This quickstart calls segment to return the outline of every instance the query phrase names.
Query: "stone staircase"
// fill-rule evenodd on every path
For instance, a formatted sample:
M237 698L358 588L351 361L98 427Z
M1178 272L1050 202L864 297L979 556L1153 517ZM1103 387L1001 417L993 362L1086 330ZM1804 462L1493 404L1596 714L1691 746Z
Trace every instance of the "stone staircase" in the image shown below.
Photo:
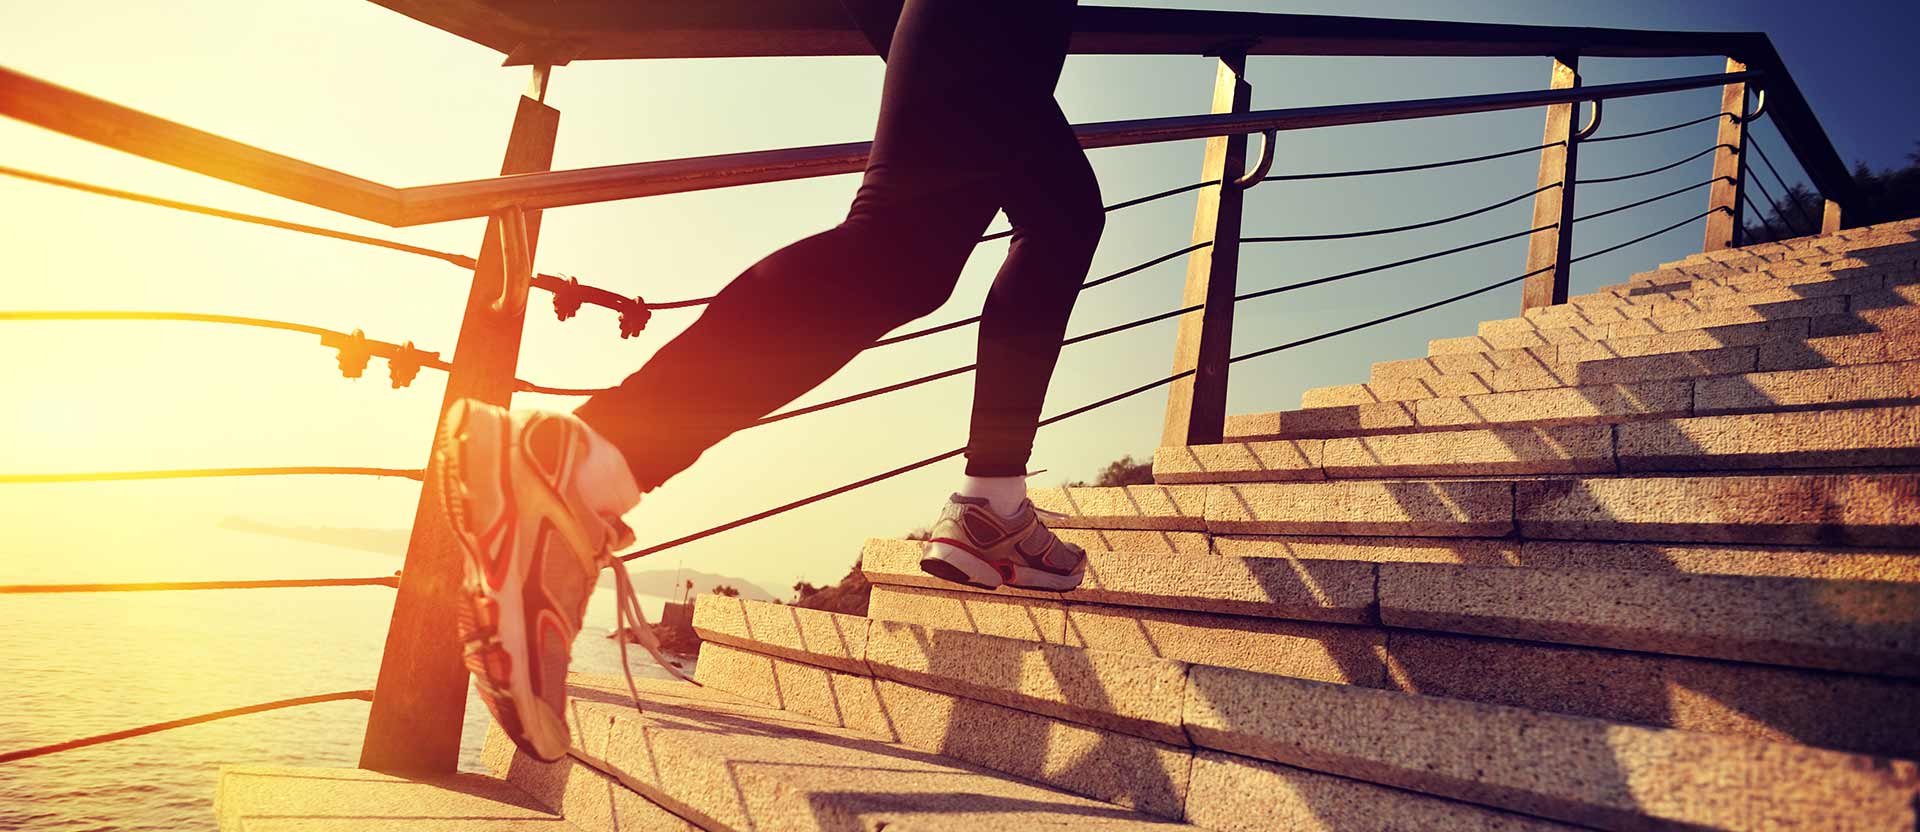
M637 713L621 680L575 677L576 757L545 765L519 754L495 731L486 756L496 780L580 829L931 830L1194 827L1211 830L1915 829L1920 796L1920 415L1920 220L1693 256L1600 291L1431 343L1429 357L1376 364L1367 383L1307 390L1302 409L1231 417L1225 444L1159 449L1153 486L1052 489L1034 496L1090 554L1087 584L1066 595L967 589L921 574L919 542L875 539L862 556L874 592L868 618L711 596L698 602L701 687L649 682ZM239 785L222 791L222 827L242 829L249 804ZM502 829L549 822L504 817Z

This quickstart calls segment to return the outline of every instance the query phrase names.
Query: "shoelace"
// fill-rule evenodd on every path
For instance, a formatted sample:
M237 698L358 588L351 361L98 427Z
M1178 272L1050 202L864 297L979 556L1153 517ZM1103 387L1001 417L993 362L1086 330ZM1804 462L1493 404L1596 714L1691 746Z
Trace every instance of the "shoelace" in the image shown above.
M696 686L701 684L686 675L663 655L657 636L653 632L641 608L625 562L613 557L611 548L602 553L602 561L612 572L615 579L616 603L616 637L621 655L621 666L636 710L643 710L629 663L627 646L629 632L660 666L673 676ZM613 520L619 526L616 535L622 532L630 534L618 520Z

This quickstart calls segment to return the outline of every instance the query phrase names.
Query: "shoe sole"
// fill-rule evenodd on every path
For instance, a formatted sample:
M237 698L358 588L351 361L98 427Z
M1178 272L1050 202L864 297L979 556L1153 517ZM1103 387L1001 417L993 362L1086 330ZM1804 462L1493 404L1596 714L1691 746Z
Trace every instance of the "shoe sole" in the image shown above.
M919 564L923 572L941 580L991 591L1003 586L1034 591L1062 593L1078 588L1084 576L1084 571L1068 575L1057 575L1039 570L1020 570L1010 566L1006 567L950 543L933 542Z
M508 558L512 571L503 577L500 591L493 590L489 576L492 568L502 560L486 552L479 531L473 527L473 508L467 485L467 451L475 409L465 400L451 407L436 436L437 487L442 508L463 553L462 601L455 606L456 622L463 642L463 661L474 676L483 701L501 727L522 751L546 763L564 757L569 740L565 737L564 718L557 739L547 719L527 719L522 713L530 707L546 710L545 703L513 685L513 669L533 660L531 653L517 658L502 640L502 624L518 630L526 621L519 607L517 589L525 580L525 558ZM503 425L498 429L502 466L511 466L510 429ZM515 511L511 490L505 486L506 474L501 472L500 488L505 512ZM522 645L531 645L530 633L517 633ZM543 743L534 733L545 734ZM503 544L512 547L511 538Z

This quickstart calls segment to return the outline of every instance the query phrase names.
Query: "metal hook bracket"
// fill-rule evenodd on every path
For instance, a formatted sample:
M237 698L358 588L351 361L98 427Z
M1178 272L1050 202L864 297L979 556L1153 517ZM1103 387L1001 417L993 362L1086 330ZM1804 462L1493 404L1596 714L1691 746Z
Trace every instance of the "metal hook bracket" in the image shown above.
M1596 98L1591 101L1592 107L1592 113L1588 122L1577 131L1570 139L1574 142L1582 141L1591 137L1599 128L1602 120L1603 106L1602 100Z
M1755 108L1739 120L1741 124L1748 124L1753 122L1759 118L1765 113L1767 106L1767 96L1765 87L1762 87L1757 90L1757 103Z
M503 263L503 276L501 294L492 305L493 311L511 316L522 314L531 288L533 268L525 211L518 203L507 207L495 215Z
M1245 173L1232 182L1233 187L1243 190L1249 189L1264 179L1270 172L1274 162L1276 129L1262 130L1262 154L1254 169Z

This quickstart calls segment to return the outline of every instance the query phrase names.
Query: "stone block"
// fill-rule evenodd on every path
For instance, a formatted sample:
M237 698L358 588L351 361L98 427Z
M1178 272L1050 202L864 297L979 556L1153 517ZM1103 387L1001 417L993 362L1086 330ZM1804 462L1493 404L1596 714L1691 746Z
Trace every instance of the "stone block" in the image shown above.
M463 772L412 777L374 772L355 768L316 768L269 766L222 766L213 808L222 832L314 832L364 830L376 819L380 828L408 832L574 832L579 828L542 807L519 789L496 778Z
M1920 465L1920 406L1728 415L1616 425L1620 469L1624 471L1662 471L1836 467L1875 467Z
M711 688L784 711L798 714L827 725L840 726L886 736L890 731L889 717L881 706L873 680L865 675L846 673L709 642L702 646L697 676L701 683Z
M1910 759L1920 756L1920 710L1910 706L1920 695L1920 682L1685 657L1402 630L1394 630L1388 640L1394 687L1407 692L1556 712L1659 727L1752 737L1765 740Z
M1047 593L1005 588L994 591L995 597L1020 597L1040 599L1342 623L1370 622L1374 579L1370 564L1334 561L1303 563L1270 558L1226 558L1210 553L1149 554L1088 550L1088 572L1081 587L1066 593ZM920 548L905 541L870 541L863 552L863 572L876 584L916 586L957 591L978 591L931 577L919 570Z
M1920 401L1920 362L1906 362L1758 373L1695 380L1695 412L1700 415L1757 411Z
M1644 336L1667 332L1708 328L1770 320L1811 317L1844 312L1848 303L1844 297L1828 297L1723 309L1717 309L1667 316L1616 322L1608 325L1607 333L1591 340Z
M1438 564L1380 564L1379 599L1382 624L1393 627L1862 673L1920 677L1920 585L1909 583L1853 582L1638 571L1538 568L1519 569Z
M1156 483L1197 483L1261 481L1317 480L1325 478L1322 468L1322 448L1324 440L1278 440L1255 442L1230 442L1222 444L1162 447L1156 450L1153 463L1153 472Z
M606 756L589 762L619 776L619 783L675 808L704 828L787 830L897 829L936 832L1024 830L1070 818L1077 827L1107 830L1164 830L1163 820L937 756L852 729L830 726L685 684L641 680L642 710L628 704L623 680L576 676L570 708L578 718L605 720L611 724Z
M870 619L907 622L933 628L1048 643L1065 643L1065 611L1061 603L1028 598L1002 597L985 593L948 591L914 587L875 585L870 599L869 614Z
M1558 362L1558 345L1541 347L1484 352L1448 353L1421 358L1374 363L1371 379L1376 382L1397 378L1430 378L1435 376L1470 373L1484 373L1513 368L1549 365Z
M1066 610L1066 642L1069 646L1154 656L1182 662L1231 667L1319 680L1380 687L1384 682L1384 634L1376 628L1167 610L1113 607L1104 605L1072 604Z
M1508 565L1533 567L1660 571L1707 574L1803 578L1843 581L1881 581L1920 582L1920 554L1890 550L1880 551L1811 546L1786 546L1530 540L1515 544L1519 549ZM1502 565L1493 559L1462 560L1454 562L1484 565Z
M1908 474L1866 474L1858 475L1667 477L1520 481L1516 487L1516 517L1522 537L1544 539L1801 544L1910 547L1920 536L1920 477Z
M1606 423L1629 420L1687 415L1692 407L1692 381L1661 381L1488 394L1454 399L1429 399L1413 402L1417 421L1421 428L1475 426L1506 422L1538 424Z
M870 662L876 676L911 685L1078 722L1167 743L1185 744L1180 722L1187 664L1145 655L1062 646L933 629L897 622L876 622L870 646Z
M1262 557L1371 562L1405 562L1465 563L1491 565L1520 565L1520 541L1494 538L1443 538L1352 536L1298 536L1225 535L1214 538L1214 550L1225 556L1247 558Z
M1332 478L1579 473L1614 472L1612 429L1606 425L1569 425L1553 427L1535 427L1400 434L1327 440L1324 453L1325 475Z
M1207 527L1215 534L1346 534L1416 536L1500 536L1512 528L1512 485L1502 481L1400 481L1396 482L1335 482L1212 486L1208 501Z
M865 651L868 621L862 617L781 604L708 594L700 596L696 603L693 625L701 639L725 643L759 652L855 673L865 673Z
M1193 670L1185 724L1200 747L1518 812L1610 829L1666 827L1732 829L1837 828L1909 828L1915 821L1914 799L1920 776L1915 764L1748 738L1634 726L1576 716L1198 666Z
M1158 817L1179 819L1186 801L1192 751L1183 745L1175 746L1003 706L880 680L877 687L904 745L1034 781ZM1065 817L1036 823L1041 826L1064 823Z
M1570 832L1582 828L1351 779L1219 752L1201 751L1194 759L1186 820L1200 827L1221 832L1267 832L1278 829L1293 832L1344 832L1348 830L1421 830L1425 832Z
M1784 341L1765 344L1760 347L1757 369L1763 371L1793 370L1920 360L1920 337L1875 332L1853 335L1843 335L1815 338L1802 341Z
M1810 318L1790 318L1621 338L1611 338L1601 341L1564 345L1560 349L1559 360L1566 364L1619 358L1757 345L1781 340L1804 339L1810 330Z
M1088 550L1098 549L1146 554L1163 553L1203 552L1208 550L1207 535L1200 531L1132 530L1124 529L1078 529L1056 528L1054 532L1060 539Z
M1225 438L1235 441L1326 438L1412 429L1415 425L1412 406L1403 402L1384 403L1236 415L1229 415L1225 428Z
M1119 487L1064 487L1032 489L1029 497L1037 508L1067 515L1066 519L1049 524L1066 528L1174 530L1204 531L1204 510L1205 488L1200 486L1174 486L1140 485Z

